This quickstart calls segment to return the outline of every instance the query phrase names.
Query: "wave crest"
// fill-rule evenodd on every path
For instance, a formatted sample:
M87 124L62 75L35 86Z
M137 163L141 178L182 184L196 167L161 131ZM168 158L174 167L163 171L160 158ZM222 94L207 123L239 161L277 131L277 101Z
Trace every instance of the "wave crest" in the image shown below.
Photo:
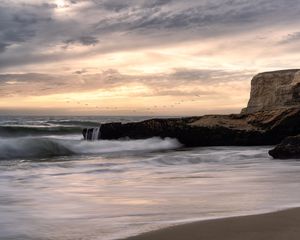
M153 138L141 140L106 140L91 142L79 140L66 140L51 138L41 138L26 137L22 138L16 138L0 139L0 160L16 159L20 159L43 158L60 156L77 155L85 155L98 154L122 152L141 151L146 152L160 150L174 149L180 147L180 143L175 139L165 138L166 139L157 138Z
M82 129L83 128L77 127L65 127L61 126L53 127L42 127L22 126L0 126L0 137L12 137L33 136L37 136L53 134L57 135L72 134L81 133Z
M51 139L43 138L20 138L16 139L0 139L0 159L5 160L7 159L22 158L52 157L57 156L69 155L73 154L72 150L63 145L59 141L55 141Z

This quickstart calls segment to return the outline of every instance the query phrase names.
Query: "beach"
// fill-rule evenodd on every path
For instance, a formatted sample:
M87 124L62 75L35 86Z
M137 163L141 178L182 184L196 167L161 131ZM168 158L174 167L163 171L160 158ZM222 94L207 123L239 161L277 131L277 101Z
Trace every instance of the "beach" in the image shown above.
M273 146L230 146L187 148L182 146L176 139L170 138L126 139L91 141L83 141L82 129L99 126L99 122L119 121L124 123L144 120L136 117L101 117L97 116L81 117L76 116L60 117L47 116L39 117L29 116L27 117L0 117L0 239L11 239L34 240L38 239L61 240L71 239L106 240L122 239L159 229L166 229L156 233L164 239L177 239L164 234L174 234L180 239L197 239L197 234L202 234L204 239L219 239L208 234L228 235L228 239L235 239L223 229L236 233L236 228L244 234L250 225L237 221L228 226L220 220L203 222L167 229L172 226L211 219L228 219L233 216L243 216L276 211L299 206L300 161L291 160L274 160L267 153ZM279 217L283 222L265 225L280 226L279 231L286 231L291 226L285 217ZM269 230L260 221L258 225L264 230ZM258 231L249 228L250 233ZM161 239L155 235L154 239ZM178 229L182 234L177 233Z
M125 240L203 240L264 240L268 239L277 240L287 240L300 239L300 208L296 208L264 214L228 218L203 221L181 225L167 228L151 232L128 238Z

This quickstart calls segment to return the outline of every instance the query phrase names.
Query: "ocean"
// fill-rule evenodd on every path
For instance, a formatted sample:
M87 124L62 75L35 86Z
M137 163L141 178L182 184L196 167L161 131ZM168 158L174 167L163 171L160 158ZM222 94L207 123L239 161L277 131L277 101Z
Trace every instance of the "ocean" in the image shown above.
M0 240L28 240L105 240L118 239L143 232L168 226L200 220L268 212L300 206L300 162L293 160L273 160L268 154L268 150L273 146L253 147L217 147L185 148L175 139L154 138L142 140L84 141L81 132L83 127L95 127L102 123L114 121L128 122L148 119L146 117L18 117L0 116Z

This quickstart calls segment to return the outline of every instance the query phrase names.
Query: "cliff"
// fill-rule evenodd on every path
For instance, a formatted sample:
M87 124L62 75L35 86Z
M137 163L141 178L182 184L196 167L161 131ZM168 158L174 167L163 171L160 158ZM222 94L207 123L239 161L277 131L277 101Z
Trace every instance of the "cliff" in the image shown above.
M251 90L250 99L247 108L243 109L241 113L252 113L258 111L275 109L296 106L300 106L300 70L296 69L297 70L287 70L271 72L261 73L257 75L252 79L251 84Z
M164 138L169 137L178 139L184 145L190 147L198 146L247 145L273 145L278 143L288 136L300 134L300 71L296 70L281 71L264 73L259 74L253 78L251 88L251 97L247 108L243 110L241 114L221 115L212 115L195 117L171 119L153 119L140 122L130 123L125 124L119 123L113 123L103 124L97 128L83 129L84 138L88 140L103 139L120 139L124 138L139 139L148 138L156 136Z

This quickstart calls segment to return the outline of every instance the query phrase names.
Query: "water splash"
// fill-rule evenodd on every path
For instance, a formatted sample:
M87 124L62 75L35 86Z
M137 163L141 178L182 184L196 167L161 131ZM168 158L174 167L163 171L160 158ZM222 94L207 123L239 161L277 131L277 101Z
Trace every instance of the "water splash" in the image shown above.
M46 137L24 137L20 138L0 138L0 160L26 158L24 159L33 158L37 158L57 156L80 155L111 153L134 151L140 151L145 152L161 150L175 149L181 146L179 142L175 139L167 138L163 139L159 138L153 138L141 140L116 140L86 141L70 139L62 139ZM97 132L94 135L96 139Z

